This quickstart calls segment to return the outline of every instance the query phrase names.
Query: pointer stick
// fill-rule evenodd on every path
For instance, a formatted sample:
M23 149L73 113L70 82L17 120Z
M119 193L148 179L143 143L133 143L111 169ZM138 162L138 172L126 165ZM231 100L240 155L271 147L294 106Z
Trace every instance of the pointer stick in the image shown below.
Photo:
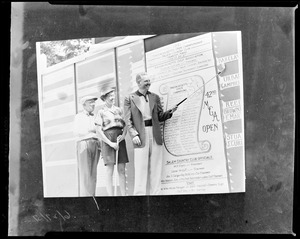
M188 96L177 104L176 105L177 107L190 97L196 93L198 91L205 85L217 76L221 74L225 69L226 67L224 63L223 62L220 66L221 68L218 73L219 74L217 74L214 76L203 85L201 86L195 91L190 95Z
M186 98L184 99L177 104L176 106L178 106L186 100L188 99Z

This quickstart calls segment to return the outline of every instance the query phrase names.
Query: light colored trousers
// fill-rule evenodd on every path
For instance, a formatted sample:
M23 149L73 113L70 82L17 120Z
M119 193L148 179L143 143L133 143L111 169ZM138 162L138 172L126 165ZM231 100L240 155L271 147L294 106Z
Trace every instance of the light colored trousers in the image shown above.
M79 191L79 195L82 196L95 196L97 176L97 167L99 160L100 154L99 145L99 141L98 141L94 139L90 139L86 140L78 141L77 146L78 159L79 179L80 184Z
M141 148L134 148L134 158L135 176L134 195L146 195L147 181L149 175L150 191L150 195L159 195L161 192L161 186L162 164L162 145L158 145L153 137L152 126L148 127L145 127L145 147Z

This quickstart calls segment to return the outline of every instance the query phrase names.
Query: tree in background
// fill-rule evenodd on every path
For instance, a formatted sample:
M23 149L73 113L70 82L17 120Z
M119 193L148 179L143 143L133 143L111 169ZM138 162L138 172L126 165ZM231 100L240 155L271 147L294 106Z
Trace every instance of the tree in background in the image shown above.
M41 45L41 54L45 54L47 57L47 67L51 66L64 61L80 55L83 53L88 51L91 44L92 44L92 40L91 38L88 38L84 39L65 40L59 41L53 41L41 42L40 47Z

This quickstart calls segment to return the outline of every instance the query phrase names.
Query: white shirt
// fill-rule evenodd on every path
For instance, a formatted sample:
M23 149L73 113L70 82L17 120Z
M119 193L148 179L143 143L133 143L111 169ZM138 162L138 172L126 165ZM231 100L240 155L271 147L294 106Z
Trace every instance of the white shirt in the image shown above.
M141 104L141 108L144 121L146 120L150 120L152 118L150 110L149 99L148 94L146 94L147 102L146 101L145 97L143 96L139 96Z
M94 116L90 115L89 114L88 112L84 110L84 111L79 113L75 116L74 125L74 134L78 137L78 141L90 138L98 138L96 132L96 127L94 121Z

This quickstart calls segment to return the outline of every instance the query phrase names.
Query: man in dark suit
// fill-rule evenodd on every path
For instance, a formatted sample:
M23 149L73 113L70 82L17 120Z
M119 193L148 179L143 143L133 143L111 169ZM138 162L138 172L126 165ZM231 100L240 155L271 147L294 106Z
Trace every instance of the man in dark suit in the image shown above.
M125 119L128 129L128 131L132 139L134 150L135 181L134 190L134 195L146 195L146 190L148 173L150 177L150 195L159 195L161 190L162 159L162 145L163 143L160 123L172 117L172 115L177 109L177 105L170 110L163 112L159 96L149 91L150 84L150 79L147 73L141 73L136 75L136 81L138 86L138 90L126 97L124 103ZM150 164L149 171L148 170L148 164Z

